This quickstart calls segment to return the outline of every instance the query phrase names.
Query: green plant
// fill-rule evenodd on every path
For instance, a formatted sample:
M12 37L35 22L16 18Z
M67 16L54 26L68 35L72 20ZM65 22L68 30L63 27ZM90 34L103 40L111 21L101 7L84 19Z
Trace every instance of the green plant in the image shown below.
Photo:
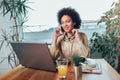
M105 58L114 68L115 66L115 61L117 56L120 55L120 49L119 51L120 47L120 0L118 2L114 2L112 5L112 7L109 11L105 12L104 16L102 16L99 22L98 23L98 24L103 23L105 23L106 27L106 31L102 34L96 33L97 32L93 33L93 34L90 40L90 50L91 54L96 54L100 53L104 59Z
M105 34L107 33L101 34L94 32L93 35L90 40L90 53L95 55L100 54L102 58L104 58L114 67L115 67L115 63L116 55L120 53L118 50L119 47L118 42L118 38L112 34Z
M72 56L73 61L75 66L80 66L81 64L80 63L85 61L85 58L75 54L75 55Z
M20 38L19 34L19 30L20 24L17 22L22 18L20 17L25 17L28 12L29 11L26 9L30 8L28 9L32 9L25 4L29 3L27 1L29 0L2 0L0 4L0 8L2 11L4 17L5 15L10 14L10 19L13 19L14 24L13 29L13 33L14 37L13 37L15 41L19 41L20 40L19 36Z
M8 46L11 51L9 55L8 56L8 61L11 65L13 68L12 63L13 61L15 65L16 66L18 62L16 56L13 51L9 43L11 41L21 41L20 36L20 27L22 27L28 12L28 9L32 9L28 6L27 7L28 0L1 0L0 2L0 6L1 14L2 12L3 16L7 16L5 15L10 14L10 20L13 21L13 27L10 28L9 32L4 29L2 29L2 32L0 40L0 50L2 49L3 45L7 44L6 45Z

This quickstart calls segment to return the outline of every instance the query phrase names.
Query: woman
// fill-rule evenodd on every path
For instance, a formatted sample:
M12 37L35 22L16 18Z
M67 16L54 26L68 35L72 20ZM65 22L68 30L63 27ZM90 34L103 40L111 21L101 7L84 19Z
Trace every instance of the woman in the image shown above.
M67 58L71 58L73 54L77 54L81 56L87 57L89 56L88 47L88 41L86 35L84 33L78 32L79 27L80 29L81 24L81 20L79 15L74 9L67 7L69 8L64 8L59 11L57 15L59 24L61 25L55 30L53 39L50 49L52 56L55 58L59 56L63 56Z

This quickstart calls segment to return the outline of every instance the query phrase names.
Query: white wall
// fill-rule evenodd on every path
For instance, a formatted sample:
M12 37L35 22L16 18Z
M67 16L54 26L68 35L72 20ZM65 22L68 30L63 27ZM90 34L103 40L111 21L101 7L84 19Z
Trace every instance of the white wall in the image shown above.
M9 48L5 45L7 44L4 44L2 49L0 51L0 61L3 59L5 59L4 62L0 63L0 75L5 73L12 69L10 65L8 63L8 58L7 60L8 55L10 52ZM2 33L1 29L6 30L7 34L8 32L9 34L10 28L12 25L12 21L10 21L9 16L8 14L6 17L3 17L0 13L0 40L2 40L1 37L2 39L1 35Z
M64 7L71 7L77 10L77 11L80 15L82 20L95 20L100 19L104 12L105 12L111 8L112 3L116 1L116 2L119 0L29 0L31 3L28 4L30 7L34 9L35 10L30 10L29 13L30 11L29 16L29 21L28 21L24 24L29 25L46 25L43 28L47 29L49 27L58 27L59 23L58 25L57 18L57 12Z
M2 32L2 28L5 32L6 31L7 34L9 34L10 28L13 24L11 20L10 22L9 15L7 15L3 17L2 13L1 15L0 13L0 40L3 40L2 36L1 38ZM0 57L5 57L9 54L9 50L6 46L6 45L5 43L1 51L0 52Z

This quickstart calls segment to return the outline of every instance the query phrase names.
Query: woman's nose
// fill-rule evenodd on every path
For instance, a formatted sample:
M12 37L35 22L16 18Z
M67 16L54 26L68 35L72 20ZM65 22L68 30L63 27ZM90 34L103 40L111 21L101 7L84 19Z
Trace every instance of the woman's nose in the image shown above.
M67 25L67 23L64 23L65 28Z

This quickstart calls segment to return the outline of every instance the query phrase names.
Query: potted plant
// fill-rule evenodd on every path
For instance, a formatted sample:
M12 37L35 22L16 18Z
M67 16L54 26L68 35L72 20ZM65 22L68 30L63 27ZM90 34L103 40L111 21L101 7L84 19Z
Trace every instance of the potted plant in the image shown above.
M14 62L15 67L18 63L16 56L13 51L9 43L11 41L21 41L20 34L20 27L22 27L28 12L28 9L32 9L28 6L27 7L28 0L1 0L0 3L0 10L3 12L1 12L3 15L4 16L8 14L10 14L10 16L9 16L11 21L13 21L13 27L9 28L11 29L10 32L6 31L7 30L2 30L1 41L0 45L0 49L2 49L3 45L7 44L7 45L10 49L11 51L9 55L8 56L8 61L11 65L12 67L14 66L10 63Z
M84 62L85 60L85 58L80 56L76 54L72 56L74 68L75 78L75 80L77 80L82 77L82 73L81 62Z
M105 58L114 68L116 67L116 63L115 63L117 58L120 54L120 49L119 51L120 47L120 6L119 8L120 4L120 0L118 2L114 2L112 5L112 6L110 10L105 12L104 15L103 15L98 23L98 24L103 23L106 25L106 31L102 34L96 33L98 32L93 33L93 34L90 40L90 50L91 54L101 54L102 58Z

